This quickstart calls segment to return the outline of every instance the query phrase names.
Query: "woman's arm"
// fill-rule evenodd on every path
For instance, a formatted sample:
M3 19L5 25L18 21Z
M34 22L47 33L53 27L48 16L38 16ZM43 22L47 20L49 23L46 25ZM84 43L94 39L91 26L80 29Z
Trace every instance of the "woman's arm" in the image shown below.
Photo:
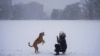
M59 37L57 35L57 42L60 43Z

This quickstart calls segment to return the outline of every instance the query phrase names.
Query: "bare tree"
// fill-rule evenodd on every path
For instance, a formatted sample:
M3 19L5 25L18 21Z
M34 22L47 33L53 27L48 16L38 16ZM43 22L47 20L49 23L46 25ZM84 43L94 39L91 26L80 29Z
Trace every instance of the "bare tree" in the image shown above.
M82 4L84 9L85 15L87 18L92 20L99 17L100 15L100 0L82 0Z

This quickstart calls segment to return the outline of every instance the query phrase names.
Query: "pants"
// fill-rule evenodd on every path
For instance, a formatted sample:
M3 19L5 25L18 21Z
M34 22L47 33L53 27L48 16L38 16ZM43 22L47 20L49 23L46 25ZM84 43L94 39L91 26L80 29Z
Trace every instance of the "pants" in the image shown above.
M66 52L67 47L66 43L64 46L58 45L60 44L55 44L55 52L59 53L60 52L64 52L62 53Z

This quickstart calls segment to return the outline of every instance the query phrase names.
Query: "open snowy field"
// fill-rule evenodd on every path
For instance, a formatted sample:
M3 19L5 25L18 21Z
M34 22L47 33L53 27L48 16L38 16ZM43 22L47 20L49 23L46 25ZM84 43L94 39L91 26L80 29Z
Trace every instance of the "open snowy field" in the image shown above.
M68 47L67 51L65 55L59 55L62 56L100 56L100 20L86 20L88 21L82 20L63 20L65 21L61 20L62 21L56 20L27 20L1 20L0 23L0 56L55 56L54 47L55 43L57 43L56 40L56 36L58 35L60 31L64 31L65 32L67 36L66 38L68 46ZM39 52L39 54L35 54L34 52L34 48L32 48L28 46L28 42L30 42L32 44L33 42L38 36L40 32L45 32L45 34L44 39L46 43L44 45L40 44L39 47L40 54Z

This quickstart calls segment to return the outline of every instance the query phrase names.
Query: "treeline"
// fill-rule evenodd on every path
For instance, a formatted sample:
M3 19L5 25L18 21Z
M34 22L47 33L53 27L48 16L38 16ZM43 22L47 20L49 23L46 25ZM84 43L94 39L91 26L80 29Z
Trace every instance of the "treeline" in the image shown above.
M38 19L36 20L41 19L41 20L44 19L48 19L48 17L44 11L43 5L36 2L31 2L27 4L23 4L21 3L13 5L8 6L10 5L6 3L8 1L6 0L4 1L5 3L5 4L0 3L0 19L3 20L25 20L23 19L28 20L33 19L31 20L36 19ZM2 2L2 1L4 0L0 1Z
M27 4L17 4L13 6L13 18L11 19L29 19L27 20L32 19L42 19L40 20L44 19L47 19L48 18L46 14L43 9L43 5L40 4L35 2L31 2Z
M68 5L63 9L62 10L58 9L53 9L50 16L51 18L51 20L82 20L80 19L84 20L82 19L89 20L100 20L100 0L81 0L81 2L79 2L72 4ZM34 19L38 20L39 18L39 20L46 19L50 19L47 15L45 11L44 13L44 9L43 5L36 2L31 2L27 4L23 4L21 3L13 5L12 4L12 0L0 0L0 20L25 20L23 19L27 20L31 20L30 19L34 20Z
M3 20L8 19L10 18L12 14L11 13L12 9L11 11L12 7L12 0L0 0L0 19L5 19Z
M51 18L54 20L76 20L80 19L81 21L81 19L90 20L96 20L100 19L100 0L81 0L81 2L73 3L75 4L67 5L63 10L57 9L53 9L52 13L51 14Z

